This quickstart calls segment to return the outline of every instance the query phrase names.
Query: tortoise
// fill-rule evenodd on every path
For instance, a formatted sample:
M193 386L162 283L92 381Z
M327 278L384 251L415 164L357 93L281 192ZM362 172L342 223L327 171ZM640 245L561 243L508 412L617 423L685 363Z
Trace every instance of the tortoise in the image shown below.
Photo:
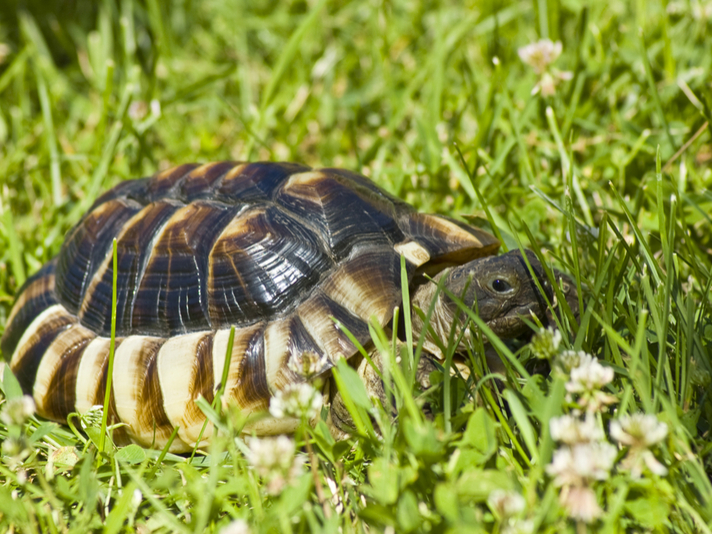
M108 415L123 424L124 437L145 446L164 447L174 427L180 427L170 450L181 453L195 446L206 418L194 401L200 394L211 403L222 379L231 325L236 328L224 392L246 415L265 411L274 392L305 379L293 370L305 353L325 358L324 374L338 358L352 358L358 351L343 329L364 346L369 342L369 319L387 326L401 300L401 260L404 256L413 304L427 310L438 280L445 276L445 287L471 305L476 301L480 317L501 337L515 337L527 329L522 318L534 315L545 321L546 307L541 288L551 302L552 289L535 255L527 251L530 271L519 250L495 257L500 244L490 233L444 216L421 213L357 173L335 168L314 169L299 164L218 162L177 166L148 178L124 181L101 196L66 237L59 253L24 284L12 308L2 340L2 351L24 392L33 396L40 416L63 423L71 412L83 413L104 402L110 340L112 301L112 239L117 238L116 347ZM457 310L452 300L440 293L433 316L431 335L446 333ZM257 434L283 433L295 429L295 421L261 417L250 423L246 429ZM419 337L424 324L414 315L414 334Z

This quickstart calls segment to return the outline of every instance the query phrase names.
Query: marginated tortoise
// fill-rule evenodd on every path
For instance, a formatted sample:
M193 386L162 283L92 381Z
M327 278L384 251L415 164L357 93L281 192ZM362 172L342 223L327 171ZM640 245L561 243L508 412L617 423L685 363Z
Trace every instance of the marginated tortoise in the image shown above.
M526 328L521 318L534 314L545 320L545 303L519 251L494 257L500 243L487 232L443 216L418 213L413 207L385 192L361 175L341 169L313 169L295 163L219 163L181 165L148 178L123 182L100 197L67 236L59 254L23 285L14 304L2 340L2 351L24 391L34 397L39 415L63 423L71 412L83 413L104 401L110 340L112 297L112 239L117 238L118 281L115 355L109 413L113 421L126 423L119 431L140 445L164 447L174 427L180 427L170 450L185 451L196 445L205 417L194 401L200 394L211 403L222 379L231 325L236 327L224 395L247 413L265 412L273 393L304 378L292 370L303 354L315 354L327 360L326 372L338 358L351 358L358 351L335 321L350 331L361 344L369 343L368 321L373 317L386 326L401 303L401 256L405 257L413 304L427 310L436 286L423 275L446 276L445 286L456 296L468 288L464 298L501 337L516 337ZM440 293L433 318L434 331L445 335L456 312L455 303ZM247 430L261 435L294 430L294 421L262 417L248 425ZM534 254L527 257L549 299L552 291ZM414 315L416 337L423 325Z

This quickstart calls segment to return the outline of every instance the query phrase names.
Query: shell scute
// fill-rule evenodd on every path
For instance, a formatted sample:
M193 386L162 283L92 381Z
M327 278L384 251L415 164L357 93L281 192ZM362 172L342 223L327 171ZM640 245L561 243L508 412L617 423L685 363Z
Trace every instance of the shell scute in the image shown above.
M173 198L177 197L176 192L180 185L190 174L195 169L200 166L197 164L185 164L157 173L148 181L145 193L145 198L147 202L153 202L168 197Z
M236 167L224 177L220 186L216 191L216 198L233 202L237 199L242 202L269 201L274 193L291 174L308 171L309 167L291 163L258 162L241 165Z
M354 247L361 243L371 246L382 244L392 245L405 238L396 220L396 210L390 199L356 183L346 182L344 178L320 170L292 176L277 195L276 201L290 211L312 226L323 236L336 260L339 261L349 256Z
M127 222L140 213L142 206L137 202L121 198L116 198L104 202L86 215L83 219L70 233L66 239L59 254L57 262L56 291L59 299L70 312L76 314L79 310L88 285L108 254L111 254L112 240L123 231Z
M26 281L18 292L17 299L9 315L6 328L2 338L2 351L6 359L11 358L22 336L39 314L48 308L57 304L58 302L55 292L55 276L56 258L46 264L36 273Z
M145 270L145 264L150 254L154 240L160 235L160 230L181 205L172 200L163 200L148 205L128 221L117 238L117 293L116 322L118 335L128 335L131 331L131 311L133 307L132 300ZM88 285L78 316L83 324L103 336L110 336L113 279L112 248L108 249L101 264Z
M197 200L174 212L155 241L133 300L131 323L131 332L155 335L176 335L199 330L209 330L211 326L208 309L208 260L212 245L227 223L235 215L235 209L219 203L202 200Z
M209 257L209 270L208 307L213 326L218 328L232 324L250 324L259 320L272 318L293 308L334 264L318 237L292 217L275 206L255 208L239 215L230 222L215 243Z
M232 173L244 165L237 162L229 161L222 161L224 162L209 163L195 168L183 179L180 188L180 197L187 202L191 202L197 199L212 199L215 195L215 189L219 187L222 181L228 173Z

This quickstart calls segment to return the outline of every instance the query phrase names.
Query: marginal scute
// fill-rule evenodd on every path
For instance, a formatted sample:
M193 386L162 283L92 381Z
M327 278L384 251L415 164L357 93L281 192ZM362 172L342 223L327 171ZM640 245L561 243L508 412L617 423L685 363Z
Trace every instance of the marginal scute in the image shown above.
M335 362L338 358L348 358L357 352L357 348L349 338L345 331L349 332L363 346L370 338L367 322L358 317L342 305L327 296L322 291L318 291L296 309L296 314L311 337L328 357L331 362Z
M77 412L83 414L89 411L92 407L98 403L97 393L102 379L102 374L106 367L108 357L110 349L110 338L104 337L96 337L85 347L77 369L75 396L75 404Z
M160 386L160 378L156 363L157 354L165 342L162 338L143 336L128 336L115 351L112 381L116 412L122 422L128 425L127 430L132 439L145 446L149 446L154 442L165 442L171 434L172 426L164 410Z
M367 323L374 317L379 324L385 324L391 319L394 307L398 305L401 299L400 256L391 248L372 249L362 251L339 266L320 286L324 294Z
M48 308L38 315L23 334L10 361L10 367L25 393L29 394L32 392L38 367L46 351L58 335L76 322L76 318L69 314L63 306L57 304Z
M178 438L191 447L195 447L206 417L194 402L200 394L210 403L213 398L212 347L213 333L200 332L173 337L165 343L158 355L158 382L161 388L165 412L173 427L178 427ZM208 424L203 435L206 438L212 434L212 424Z
M323 352L304 326L298 316L293 316L288 319L274 321L268 325L264 335L265 341L265 355L267 383L272 394L289 384L304 381L301 377L289 369L289 361L299 363L302 353L309 352L321 356Z
M410 236L411 240L419 244L428 252L431 259L427 264L427 272L437 272L449 266L462 264L477 258L491 255L495 253L499 247L499 241L490 234L481 230L442 216L412 212L404 215L400 220L400 224L405 234Z
M18 293L17 299L6 322L6 327L2 339L2 351L6 359L11 357L15 350L19 341L23 334L38 315L46 309L58 303L55 292L55 274L56 258L44 265L36 274L28 279Z
M75 399L76 381L79 363L85 348L96 336L93 332L79 324L75 323L57 336L47 349L39 365L33 388L33 396L36 402L38 413L51 419L60 420L66 420L67 415L75 410Z
M419 267L430 260L430 255L427 249L418 243L413 241L409 241L401 243L394 246L394 248L399 254L403 256L411 263L415 266Z
M264 335L265 323L235 329L233 345L223 399L228 402L234 402L244 414L267 410L269 403L270 393L267 383L264 356ZM213 370L215 389L217 390L221 384L224 369L230 330L224 329L215 333L213 345Z

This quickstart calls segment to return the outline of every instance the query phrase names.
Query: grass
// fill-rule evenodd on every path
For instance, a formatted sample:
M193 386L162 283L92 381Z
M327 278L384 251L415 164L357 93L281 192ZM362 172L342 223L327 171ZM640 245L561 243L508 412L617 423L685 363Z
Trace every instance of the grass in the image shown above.
M244 519L253 532L502 531L530 527L537 531L658 531L709 532L712 527L711 449L712 271L711 19L712 5L701 1L629 2L524 1L504 2L212 2L100 1L2 3L0 9L0 332L4 327L15 293L26 277L57 253L64 235L101 191L119 182L187 161L276 159L355 169L422 210L464 217L501 233L506 249L526 245L575 278L583 304L580 324L564 330L563 346L592 353L616 372L605 392L617 400L596 417L601 430L627 413L649 412L668 425L667 438L653 450L669 474L633 477L625 470L622 449L609 478L591 483L604 515L590 524L569 518L547 466L559 447L549 432L550 418L574 410L561 375L528 376L535 359L528 346L505 358L505 373L499 387L479 350L470 355L475 372L469 381L446 374L429 399L435 415L431 421L411 408L424 400L412 391L408 367L387 366L391 391L401 409L396 425L370 402L352 369L340 365L336 375L361 432L345 442L334 442L323 424L301 428L294 438L311 465L280 493L269 494L265 478L248 466L245 441L233 439L240 417L201 406L224 432L209 450L186 458L133 446L97 453L102 428L95 418L84 418L85 434L31 417L29 423L0 423L0 530L18 532L218 532L235 519ZM518 48L544 37L563 42L563 53L552 67L572 74L549 96L531 93L540 77L517 57ZM491 500L494 490L514 491L524 497L524 509L509 519ZM18 394L13 381L5 374L2 390L8 399ZM395 345L375 332L384 349ZM475 390L482 403L468 401Z

